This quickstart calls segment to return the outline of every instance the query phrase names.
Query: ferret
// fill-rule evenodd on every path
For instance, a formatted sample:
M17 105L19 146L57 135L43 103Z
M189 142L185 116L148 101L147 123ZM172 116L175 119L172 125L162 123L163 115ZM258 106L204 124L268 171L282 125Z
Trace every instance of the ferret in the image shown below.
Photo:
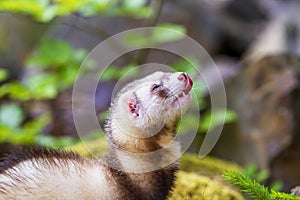
M180 155L180 145L174 138L176 131L176 127L181 116L188 108L192 99L190 93L193 83L190 77L186 73L178 72L174 73L157 72L126 85L111 103L110 114L105 127L106 134L111 150L103 157L99 159L85 158L75 153L41 147L23 148L2 158L0 165L0 200L31 200L35 199L48 200L72 200L76 199L93 200L161 200L166 199L173 186L178 168L178 159Z

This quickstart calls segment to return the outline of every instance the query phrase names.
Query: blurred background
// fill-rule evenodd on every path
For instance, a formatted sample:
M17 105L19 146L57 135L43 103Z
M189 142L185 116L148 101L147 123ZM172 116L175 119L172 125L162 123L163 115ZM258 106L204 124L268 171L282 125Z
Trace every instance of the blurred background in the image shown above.
M188 35L201 44L217 64L224 81L227 95L228 111L220 110L220 115L226 114L226 123L219 141L211 153L212 156L237 163L261 182L289 192L292 187L300 184L300 92L299 82L300 58L300 2L289 0L85 0L81 1L71 0L1 0L0 6L0 150L3 155L13 146L37 144L60 148L74 145L79 142L72 116L72 87L81 63L90 51L102 41L113 35L129 29L144 27L165 27ZM107 115L107 109L110 103L112 91L119 78L134 67L146 63L155 62L171 66L175 69L189 72L192 67L206 64L184 59L166 52L150 49L146 49L129 53L117 59L106 71L96 94L96 110L102 126ZM219 120L211 121L210 100L207 92L204 88L197 96L201 110L201 118L197 137L188 151L197 154L209 125L219 127ZM159 43L174 42L180 39L169 35L158 35L150 39ZM194 124L193 116L187 116L187 120L183 126L185 133ZM89 133L86 139L90 140L95 137L95 133ZM140 38L135 38L140 42L144 41Z

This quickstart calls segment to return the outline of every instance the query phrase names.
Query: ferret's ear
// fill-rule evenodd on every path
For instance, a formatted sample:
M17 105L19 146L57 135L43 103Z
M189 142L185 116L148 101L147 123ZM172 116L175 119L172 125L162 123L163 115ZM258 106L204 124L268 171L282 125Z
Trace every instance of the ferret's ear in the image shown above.
M138 118L140 115L140 101L137 96L135 92L134 91L129 99L128 104L129 113L135 118Z

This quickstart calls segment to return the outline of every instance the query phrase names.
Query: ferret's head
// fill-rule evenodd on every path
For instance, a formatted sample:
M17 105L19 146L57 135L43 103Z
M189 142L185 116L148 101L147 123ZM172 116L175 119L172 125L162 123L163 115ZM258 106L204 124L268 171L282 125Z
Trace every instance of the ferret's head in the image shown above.
M187 109L191 102L191 96L189 93L192 87L193 83L191 79L187 74L182 72L172 73L157 72L133 82L124 87L121 91L113 104L112 109L111 124L124 133L129 135L133 135L136 137L151 137L159 133L164 128L167 126L175 128L180 117Z

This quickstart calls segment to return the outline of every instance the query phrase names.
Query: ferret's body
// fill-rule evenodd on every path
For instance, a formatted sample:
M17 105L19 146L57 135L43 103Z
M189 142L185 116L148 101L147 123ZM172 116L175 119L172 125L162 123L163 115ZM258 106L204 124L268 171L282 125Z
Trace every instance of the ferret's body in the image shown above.
M95 160L91 160L83 158L76 154L43 149L44 148L32 148L28 149L20 149L7 157L2 165L0 179L0 200L16 200L43 199L47 200L54 199L101 199L100 197L104 194L109 194L105 186L107 185L104 167ZM11 166L11 167L5 169L4 165Z
M112 150L100 160L84 158L74 153L36 148L22 149L4 158L0 165L0 200L56 199L67 200L79 199L92 200L96 199L113 200L117 199L128 200L155 200L166 199L174 183L175 173L178 168L177 159L179 158L180 148L178 143L172 140L176 132L176 126L181 115L187 108L191 100L189 93L192 86L192 80L184 73L166 73L158 72L127 85L119 94L112 104L111 114L106 127L107 137Z

